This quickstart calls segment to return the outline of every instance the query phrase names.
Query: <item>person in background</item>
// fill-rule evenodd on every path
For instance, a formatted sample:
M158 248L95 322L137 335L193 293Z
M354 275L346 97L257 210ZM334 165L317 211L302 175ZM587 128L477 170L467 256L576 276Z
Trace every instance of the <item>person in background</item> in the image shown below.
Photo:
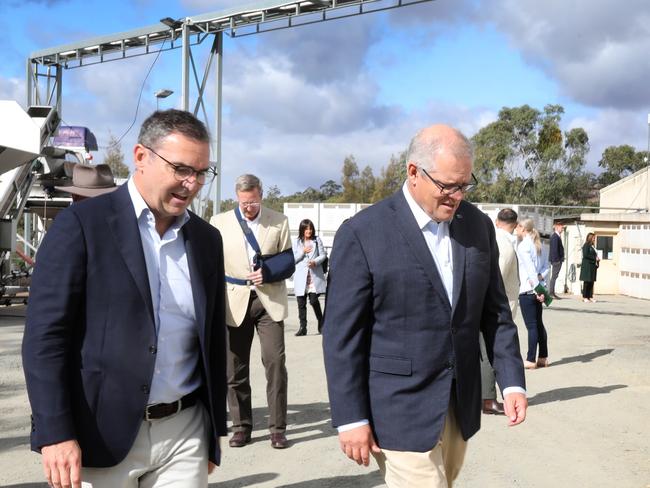
M294 277L294 292L298 303L299 326L296 336L303 336L307 334L307 310L306 303L308 298L317 320L317 331L321 333L323 316L318 296L326 292L326 280L322 265L327 257L327 252L321 240L315 233L315 229L312 220L305 219L300 222L298 238L293 243L293 250L296 266Z
M542 305L544 301L544 295L534 291L538 284L543 284L549 269L548 263L542 252L541 239L532 219L528 218L520 221L516 229L520 241L517 247L517 255L519 266L520 287L519 292L519 303L528 334L528 348L524 368L529 369L534 369L538 367L545 367L549 366L548 355L547 333L542 318ZM537 355L539 346L539 357Z
M519 275L516 249L517 237L512 234L517 225L518 214L511 208L505 208L500 210L495 221L496 233L496 240L499 251L499 266L513 319L517 310L519 287ZM483 333L479 336L481 348L481 378L483 403L482 410L483 414L504 415L503 404L497 401L497 394L494 370L489 362Z
M363 210L340 226L335 238L330 265L323 329L323 346L333 426L337 427L341 451L356 463L368 466L371 453L375 457L388 488L423 487L450 488L462 467L468 439L479 430L481 411L480 356L479 336L482 330L503 394L508 426L524 422L527 406L524 371L517 334L499 271L494 225L485 214L463 198L474 185L471 144L460 131L445 125L435 125L421 130L410 143L406 163L406 181L395 194Z
M593 303L597 301L593 297L593 291L600 259L594 246L596 237L594 233L588 233L586 237L584 245L582 247L582 256L580 276L580 280L583 281L583 286L582 291L583 301L587 303L589 302Z
M32 280L22 349L25 378L32 411L31 448L41 453L44 472L50 486L103 488L172 486L182 488L207 486L208 474L221 459L219 437L226 435L225 292L222 241L219 232L187 209L199 190L216 175L209 163L210 145L206 126L187 111L157 111L145 120L133 151L135 172L128 182L113 192L73 204L59 213L40 246Z
M255 175L245 174L237 178L235 186L238 203L238 208L212 216L210 223L220 230L224 238L224 254L227 286L226 305L226 319L228 335L228 403L233 433L229 441L229 447L243 447L251 441L253 418L250 378L250 353L255 330L259 338L267 385L266 392L269 411L268 425L272 447L278 449L288 448L288 441L285 434L287 421L287 376L284 333L284 320L288 315L288 298L283 269L274 271L265 266L259 266L257 251L248 239L255 239L261 255L267 256L280 254L286 251L290 268L288 277L295 271L288 220L283 214L262 206L263 189L261 181Z
M553 226L554 231L551 235L549 245L550 249L549 254L549 261L551 265L551 277L549 283L549 288L548 290L555 299L561 299L555 292L555 284L563 263L565 255L564 252L564 247L562 241L562 235L564 228L564 223L560 222L555 222Z

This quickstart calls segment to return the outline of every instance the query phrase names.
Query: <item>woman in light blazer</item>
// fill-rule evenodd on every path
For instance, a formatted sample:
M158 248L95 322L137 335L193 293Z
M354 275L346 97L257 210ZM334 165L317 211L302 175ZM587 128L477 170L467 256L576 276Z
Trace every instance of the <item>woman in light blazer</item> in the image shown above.
M317 319L319 334L322 327L322 312L318 296L326 291L326 280L322 264L327 257L327 252L320 238L315 235L315 229L312 221L304 218L299 225L299 236L292 244L296 267L294 275L294 290L298 305L299 323L299 329L295 335L304 336L307 332L307 317L306 302L308 298Z

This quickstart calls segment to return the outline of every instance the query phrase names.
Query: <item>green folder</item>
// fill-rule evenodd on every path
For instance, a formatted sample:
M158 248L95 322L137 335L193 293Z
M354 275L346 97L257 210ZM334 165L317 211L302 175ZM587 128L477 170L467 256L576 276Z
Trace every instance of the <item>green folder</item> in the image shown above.
M544 304L548 307L551 303L553 300L553 298L547 288L540 282L534 289L534 290L538 295L541 294L544 296Z

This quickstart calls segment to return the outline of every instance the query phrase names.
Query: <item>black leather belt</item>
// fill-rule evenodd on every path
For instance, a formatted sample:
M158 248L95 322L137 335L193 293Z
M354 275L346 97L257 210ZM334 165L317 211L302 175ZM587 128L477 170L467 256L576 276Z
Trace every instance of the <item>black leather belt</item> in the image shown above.
M171 403L160 403L146 406L144 414L144 420L148 421L161 419L177 413L196 404L198 396L197 392L195 391L181 398L181 399Z

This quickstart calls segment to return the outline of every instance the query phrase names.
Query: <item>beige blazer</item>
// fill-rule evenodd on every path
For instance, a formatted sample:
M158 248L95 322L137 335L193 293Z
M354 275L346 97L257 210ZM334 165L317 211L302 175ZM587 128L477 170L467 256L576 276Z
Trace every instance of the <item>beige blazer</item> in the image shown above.
M210 223L222 233L225 267L225 275L244 280L251 271L247 248L247 241L235 214L234 209L212 217ZM262 254L275 254L291 248L290 234L287 216L267 208L261 207L260 212L260 218L257 239ZM284 320L288 315L288 305L286 284L284 280L278 282L266 283L256 287L257 294L266 311L274 321ZM228 326L238 327L244 320L250 296L250 290L249 286L226 283L226 322Z
M501 272L513 319L516 314L518 306L518 299L520 282L519 278L518 261L515 248L511 236L505 231L496 227L496 240L499 251L499 267Z

